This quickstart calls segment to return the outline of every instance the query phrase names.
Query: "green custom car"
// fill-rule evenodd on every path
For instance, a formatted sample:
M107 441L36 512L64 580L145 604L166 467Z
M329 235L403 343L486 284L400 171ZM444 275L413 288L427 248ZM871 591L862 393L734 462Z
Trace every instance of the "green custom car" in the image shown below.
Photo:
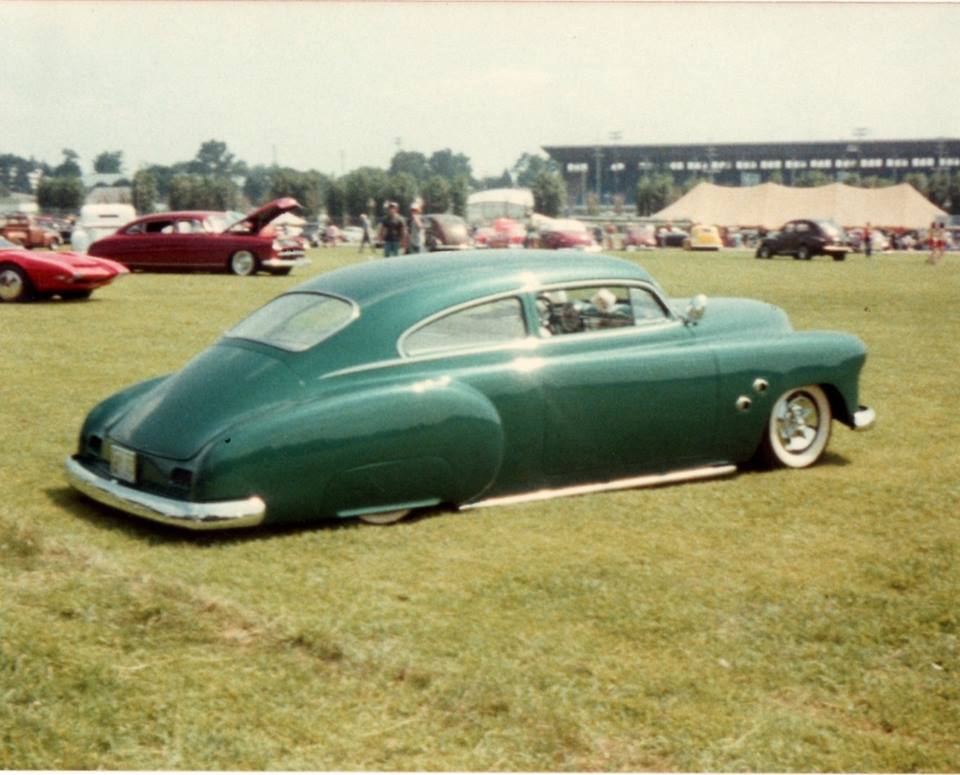
M793 331L783 309L744 299L674 300L639 266L612 257L530 251L472 251L367 262L322 275L276 298L247 317L178 372L118 391L91 411L81 430L78 452L66 462L73 486L100 502L147 519L199 529L355 516L370 522L393 522L413 510L441 505L462 508L725 475L754 458L773 466L804 468L817 462L827 444L834 419L855 430L871 427L876 414L858 402L858 377L867 355L862 341L846 333Z

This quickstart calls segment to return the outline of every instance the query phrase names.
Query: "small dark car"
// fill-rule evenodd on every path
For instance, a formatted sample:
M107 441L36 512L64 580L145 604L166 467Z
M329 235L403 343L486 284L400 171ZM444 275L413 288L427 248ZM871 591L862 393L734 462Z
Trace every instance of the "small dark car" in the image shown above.
M846 243L843 231L840 227L831 221L798 219L786 223L780 231L767 235L761 242L756 251L756 258L769 259L776 255L791 255L798 260L808 260L817 255L827 255L837 261L843 261L852 248Z

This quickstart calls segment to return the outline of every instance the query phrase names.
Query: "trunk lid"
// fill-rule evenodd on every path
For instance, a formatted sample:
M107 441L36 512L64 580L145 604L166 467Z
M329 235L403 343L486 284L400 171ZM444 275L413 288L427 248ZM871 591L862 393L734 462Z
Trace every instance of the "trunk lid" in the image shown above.
M249 416L267 411L274 411L297 400L302 396L303 384L280 357L266 354L265 349L245 342L221 341L196 357L179 372L165 380L137 401L107 432L111 440L135 450L171 459L186 460L197 454L205 444Z

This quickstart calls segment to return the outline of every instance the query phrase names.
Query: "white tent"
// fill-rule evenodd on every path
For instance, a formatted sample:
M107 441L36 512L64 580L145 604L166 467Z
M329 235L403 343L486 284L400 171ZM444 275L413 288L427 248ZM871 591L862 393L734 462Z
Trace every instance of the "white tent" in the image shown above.
M504 188L481 191L470 195L467 200L466 213L466 220L471 224L490 221L499 217L507 217L515 219L522 219L533 210L534 202L532 191L525 189Z
M753 226L774 229L788 221L799 218L832 220L845 227L861 226L867 223L880 227L926 228L935 219L945 216L945 212L931 203L911 186L905 183L883 188L860 188L837 183L811 188L790 187L769 183L746 187L729 187L704 182L652 217L662 220L682 220L726 226Z

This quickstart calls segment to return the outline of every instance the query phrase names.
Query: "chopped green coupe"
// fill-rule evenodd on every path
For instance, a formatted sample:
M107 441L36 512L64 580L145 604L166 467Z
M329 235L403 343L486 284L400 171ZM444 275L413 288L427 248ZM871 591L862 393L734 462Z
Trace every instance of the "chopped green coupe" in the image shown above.
M774 466L801 468L815 464L827 446L833 418L858 431L873 425L875 413L858 402L858 377L867 355L862 341L845 333L793 331L784 311L767 303L737 299L675 301L638 265L610 257L535 251L455 253L361 263L317 277L256 310L178 372L126 388L100 403L85 419L77 453L66 462L73 486L100 502L148 519L198 530L349 516L377 523L393 522L416 509L441 505L462 508L727 475L754 458Z

